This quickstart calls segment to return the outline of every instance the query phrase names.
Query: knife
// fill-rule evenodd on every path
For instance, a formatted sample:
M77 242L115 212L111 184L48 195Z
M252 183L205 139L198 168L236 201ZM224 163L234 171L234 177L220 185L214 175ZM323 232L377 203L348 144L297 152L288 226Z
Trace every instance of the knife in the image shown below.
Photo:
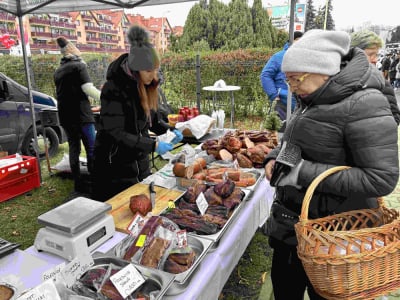
M154 182L151 182L149 185L150 198L152 206L152 211L155 207L155 205L156 193L154 189Z

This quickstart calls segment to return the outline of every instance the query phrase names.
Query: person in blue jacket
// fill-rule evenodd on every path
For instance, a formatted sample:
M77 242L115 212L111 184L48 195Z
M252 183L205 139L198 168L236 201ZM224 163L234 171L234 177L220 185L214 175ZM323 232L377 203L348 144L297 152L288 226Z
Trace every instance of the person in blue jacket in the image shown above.
M288 87L285 74L281 70L281 66L283 57L290 45L288 41L284 46L282 50L272 55L265 65L260 75L260 78L263 89L268 96L271 103L271 105L274 100L278 100L275 109L279 115L282 121L286 120L286 114ZM295 31L293 40L296 41L304 34L299 31ZM292 97L292 112L296 105L296 101L294 97Z

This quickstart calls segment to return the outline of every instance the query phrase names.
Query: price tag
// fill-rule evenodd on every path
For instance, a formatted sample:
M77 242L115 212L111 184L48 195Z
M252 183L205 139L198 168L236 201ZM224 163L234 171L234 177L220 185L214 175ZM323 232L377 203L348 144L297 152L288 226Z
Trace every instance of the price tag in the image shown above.
M140 235L136 243L136 246L139 247L143 247L145 243L146 239L147 236L145 235Z
M188 245L187 241L187 237L186 230L178 230L176 234L177 236L178 248L184 248Z
M196 201L196 203L201 214L201 215L205 215L204 214L208 207L208 203L202 191L197 198Z
M34 288L28 291L19 297L18 296L18 300L61 300L53 280L46 280L46 281L42 283Z
M175 204L174 200L169 200L168 203L168 208L175 208L176 207Z
M90 267L94 265L94 263L93 259L89 253L88 252L84 254L79 256L78 256L74 259L68 264L66 266L61 272L61 274L64 279L65 283L67 287L71 287L75 282L78 278L80 278L82 274L86 272Z
M65 268L65 262L62 263L54 267L49 270L45 271L42 276L42 281L45 281L51 279L56 282L57 281L58 281L61 275L61 271Z
M145 280L138 270L131 264L130 264L125 267L112 276L111 275L110 279L118 291L124 299L127 297L143 284Z
M144 217L143 217L138 213L136 213L133 219L129 225L128 225L127 229L130 233L130 234L134 236L138 236L142 228L144 227L145 221Z

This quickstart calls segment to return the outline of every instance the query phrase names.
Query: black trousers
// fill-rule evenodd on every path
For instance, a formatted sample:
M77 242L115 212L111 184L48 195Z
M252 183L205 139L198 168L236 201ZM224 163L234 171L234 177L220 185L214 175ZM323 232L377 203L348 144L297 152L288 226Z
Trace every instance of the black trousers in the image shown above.
M269 242L274 251L273 254L271 274L274 296L275 300L303 300L306 289L307 290L310 300L321 300L326 299L316 294L305 272L301 262L297 255L297 251L295 246L289 246L271 237L270 236Z

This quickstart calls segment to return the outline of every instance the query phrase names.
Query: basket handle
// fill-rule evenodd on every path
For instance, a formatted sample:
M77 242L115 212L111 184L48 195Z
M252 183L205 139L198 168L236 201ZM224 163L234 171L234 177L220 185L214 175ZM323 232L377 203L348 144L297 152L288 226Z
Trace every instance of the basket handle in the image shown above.
M331 175L340 171L349 169L352 167L346 166L336 166L338 167L333 167L323 172L316 177L311 183L307 189L304 197L303 200L301 212L299 220L302 221L306 221L308 218L309 205L314 192L319 183L327 177Z

